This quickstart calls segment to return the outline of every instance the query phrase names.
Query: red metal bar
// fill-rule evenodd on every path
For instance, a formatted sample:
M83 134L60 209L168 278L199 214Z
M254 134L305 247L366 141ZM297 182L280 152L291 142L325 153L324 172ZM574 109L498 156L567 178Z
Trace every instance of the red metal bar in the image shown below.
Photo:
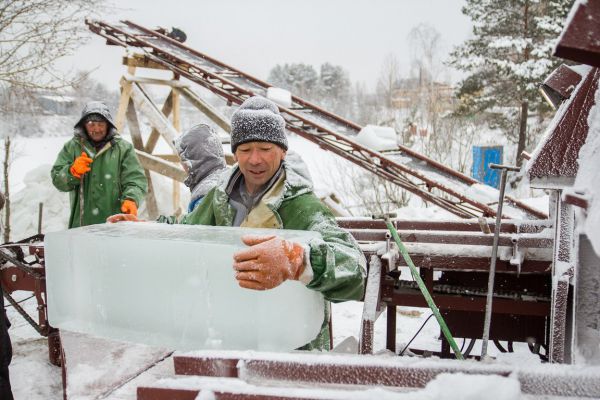
M474 234L455 232L442 232L404 231L398 231L403 242L408 242L444 244L478 245L481 246L492 246L493 237L488 234ZM501 235L499 239L499 246L508 246L517 245L522 248L552 248L554 239L546 237L529 237ZM388 231L380 229L349 229L350 233L358 240L367 241L385 241Z
M392 223L397 230L423 230L446 231L471 231L482 232L481 224L477 221L466 221L462 220L450 221L408 220L393 220ZM501 223L501 233L537 233L546 228L551 228L552 224L549 220L543 221L539 220L533 221L523 221L511 222L510 220ZM338 223L342 228L349 229L385 229L386 227L384 220L357 218L356 219L344 217L336 219ZM485 223L492 234L495 229L495 223L486 221Z
M174 365L176 374L181 375L196 375L220 377L238 378L237 366L239 359L238 357L216 359L213 357L199 357L177 356L173 358L176 360Z
M550 315L550 302L542 302L515 300L500 298L494 298L493 309L493 314L513 314L539 316L546 316ZM440 310L448 311L457 310L464 311L483 312L485 309L486 298L482 296L470 296L446 295L431 293L434 301ZM402 293L394 292L391 296L386 298L384 290L384 301L397 305L417 307L427 307L427 303L420 293Z
M488 272L490 265L490 258L439 256L409 254L417 267L434 269L438 271L473 271ZM521 265L520 274L549 274L551 270L551 261L528 260L526 258ZM517 267L509 263L511 262L504 260L498 260L496 267L497 272L510 273L517 274ZM406 266L405 260L399 260L398 266Z
M148 387L142 387L137 387L137 400L195 400L200 392L199 390L191 389L160 388Z

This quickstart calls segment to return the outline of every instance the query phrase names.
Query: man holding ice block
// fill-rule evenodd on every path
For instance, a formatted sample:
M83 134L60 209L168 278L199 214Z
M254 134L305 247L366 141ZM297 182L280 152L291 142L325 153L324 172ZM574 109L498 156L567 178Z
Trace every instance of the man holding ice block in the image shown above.
M135 153L133 146L118 135L108 107L102 102L94 101L86 104L81 117L74 127L74 137L68 141L60 152L51 171L51 175L54 186L60 191L69 192L71 209L69 223L69 228L106 222L108 216L121 212L137 216L137 210L147 191L147 180Z
M285 122L276 105L266 98L257 96L247 99L232 116L231 146L237 164L218 186L209 191L201 204L193 212L182 217L181 221L176 221L172 218L163 218L161 222L223 226L236 226L258 228L273 228L315 231L321 233L322 239L313 239L305 246L274 236L245 236L242 241L250 247L234 255L233 265L240 286L251 289L264 290L274 288L286 280L297 280L302 282L310 289L321 292L327 300L337 302L362 299L364 289L366 261L356 242L350 234L338 226L331 212L313 193L312 185L304 172L285 161L288 146L285 130ZM329 307L326 307L326 315L319 335L302 349L330 349L328 326ZM137 219L133 217L122 214L109 217L108 222Z

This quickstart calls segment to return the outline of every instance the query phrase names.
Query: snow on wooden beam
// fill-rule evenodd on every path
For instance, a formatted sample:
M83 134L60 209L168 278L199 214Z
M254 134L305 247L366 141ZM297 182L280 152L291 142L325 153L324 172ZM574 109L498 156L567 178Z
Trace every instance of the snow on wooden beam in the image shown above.
M600 70L594 68L587 75L568 101L560 107L547 133L546 138L528 165L528 174L532 187L547 188L562 188L572 185L577 174L579 166L578 162L579 152L586 140L589 128L587 121L590 110L595 103L594 97L597 89L600 76Z
M153 155L144 152L136 149L136 154L143 168L149 170L156 172L162 175L166 176L179 182L184 182L188 174L182 169L171 163Z
M230 364L236 361L239 378L248 383L266 385L276 383L283 386L295 384L314 385L340 384L347 385L376 385L385 387L406 388L421 388L442 373L457 373L510 376L519 380L522 392L527 394L561 396L600 397L600 367L590 366L583 369L575 366L561 365L537 365L533 368L521 367L511 367L504 365L452 360L431 360L402 357L385 357L332 354L315 354L296 352L292 353L228 352L209 351L193 353L174 357L176 374L199 375L211 364L226 362Z
M228 120L222 115L213 107L201 98L195 93L187 87L180 88L175 88L175 90L185 98L189 102L209 118L217 125L225 131L225 132L230 133L231 129L231 126Z
M132 83L131 97L135 104L136 109L141 113L147 117L152 127L161 134L167 143L175 153L176 151L173 141L179 134L175 128L164 115L149 98L138 83Z

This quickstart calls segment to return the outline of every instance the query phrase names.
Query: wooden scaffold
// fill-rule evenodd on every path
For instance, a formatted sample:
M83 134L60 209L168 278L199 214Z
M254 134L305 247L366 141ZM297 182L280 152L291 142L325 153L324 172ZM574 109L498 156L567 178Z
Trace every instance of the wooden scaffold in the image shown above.
M134 75L139 68L167 71L165 67L148 59L142 55L134 54L123 58L123 64L127 66L127 74L122 77L120 81L121 94L116 119L117 131L122 132L127 122L136 154L145 171L148 182L148 193L146 199L148 217L153 220L159 215L155 192L150 173L151 171L172 179L173 181L172 197L174 214L180 213L180 183L184 181L187 174L179 165L180 159L173 143L175 139L181 132L181 112L180 101L181 97L185 98L188 102L226 132L230 133L230 125L228 120L181 81L179 75L173 73L172 79L158 79L139 76ZM155 103L144 88L145 85L162 85L170 88L169 93L161 108ZM149 122L152 129L144 144L138 117L138 113L144 116ZM154 154L158 141L162 137L173 152L170 154Z

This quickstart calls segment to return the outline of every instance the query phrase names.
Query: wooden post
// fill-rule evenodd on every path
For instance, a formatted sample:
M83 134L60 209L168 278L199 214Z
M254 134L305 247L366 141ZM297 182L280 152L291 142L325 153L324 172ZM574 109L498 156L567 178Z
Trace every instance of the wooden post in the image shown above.
M229 134L231 130L230 122L216 110L212 106L202 99L195 93L187 87L173 87L173 91L180 93L189 102L209 118L217 125Z
M127 110L127 120L129 125L129 129L134 147L137 150L143 151L144 147L138 120L134 105L132 101L130 101ZM158 208L150 172L148 169L145 169L145 174L148 186L148 191L146 197L146 205L148 213L148 217L155 220L158 216Z
M172 113L173 125L176 131L181 135L180 116L180 96L178 92L172 90ZM173 208L176 214L177 214L180 207L181 195L181 184L177 181L173 180L173 199ZM179 77L176 73L174 76L174 80L178 80Z
M157 130L153 128L149 137L146 143L145 151L150 154L153 152L157 142L160 136L160 134ZM161 112L167 117L169 116L172 110L173 106L173 91L172 89L164 103Z
M122 78L120 82L121 86L121 95L117 112L115 123L116 123L116 127L119 132L124 128L124 124L127 110L131 94L132 88L131 82L128 82L126 79ZM136 67L130 65L127 70L128 74L133 75L135 72Z

